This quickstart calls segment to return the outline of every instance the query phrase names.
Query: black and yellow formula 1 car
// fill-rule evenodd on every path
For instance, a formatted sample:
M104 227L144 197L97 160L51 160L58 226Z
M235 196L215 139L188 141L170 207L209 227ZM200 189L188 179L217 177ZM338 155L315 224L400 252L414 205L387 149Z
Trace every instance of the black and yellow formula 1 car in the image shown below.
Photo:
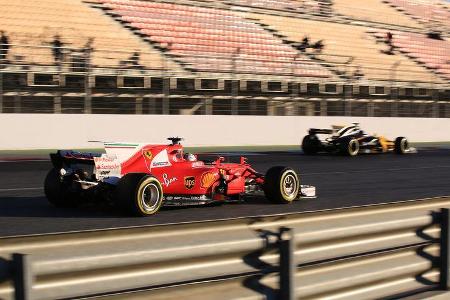
M361 153L380 153L393 152L398 154L402 154L416 152L416 149L410 147L408 141L405 137L398 137L394 140L390 140L382 136L374 135L369 135L360 128L358 123L353 123L352 125L346 126L334 126L330 129L321 129L313 128L309 129L309 134L304 137L302 143L303 154L312 155L322 152L337 154L341 154L349 156L355 156ZM326 138L319 138L319 135L326 135Z

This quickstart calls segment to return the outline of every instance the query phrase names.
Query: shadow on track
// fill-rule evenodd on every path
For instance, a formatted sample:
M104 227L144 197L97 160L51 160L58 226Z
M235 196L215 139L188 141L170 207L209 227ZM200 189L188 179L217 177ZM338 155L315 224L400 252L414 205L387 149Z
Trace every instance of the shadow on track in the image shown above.
M0 217L29 217L52 218L75 218L79 217L86 218L112 218L129 217L131 216L110 205L96 204L84 204L74 208L57 208L50 204L45 197L40 196L34 197L28 197L9 196L5 197L0 197ZM263 204L278 206L269 202L264 198L252 198L243 202L235 203L213 203L204 205L178 206L163 207L160 212L169 211L181 211L193 208L208 207L233 206L238 206L242 204L258 205Z
M45 197L0 197L0 217L30 217L53 218L75 218L79 217L88 218L117 217L121 215L119 211L116 211L110 208L108 210L102 209L98 206L85 206L77 208L72 208L68 209L55 207L48 203Z

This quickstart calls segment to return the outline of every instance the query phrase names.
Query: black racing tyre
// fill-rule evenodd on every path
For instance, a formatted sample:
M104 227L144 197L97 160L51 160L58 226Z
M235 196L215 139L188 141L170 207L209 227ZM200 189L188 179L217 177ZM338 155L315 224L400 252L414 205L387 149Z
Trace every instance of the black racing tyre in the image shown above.
M158 179L150 175L139 173L129 173L122 177L118 183L114 192L115 197L114 201L119 207L123 208L133 215L138 216L149 216L155 214L161 207L163 200L163 191L162 186Z
M302 149L305 155L313 155L320 151L321 146L321 142L318 137L314 134L309 134L304 137L302 141Z
M340 144L340 152L345 155L350 156L356 156L359 152L359 141L351 137L347 137L349 138L343 138Z
M404 137L398 137L395 139L394 148L394 152L398 154L405 154L407 151L409 147L409 145L408 140Z
M50 203L56 207L72 207L76 206L76 194L70 191L69 183L61 181L59 173L57 169L53 168L48 173L45 179L44 184L44 191L47 198Z
M270 202L282 204L288 204L295 200L299 194L300 188L300 182L298 176L294 170L290 168L282 166L277 166L269 169L266 174L263 189L266 197Z

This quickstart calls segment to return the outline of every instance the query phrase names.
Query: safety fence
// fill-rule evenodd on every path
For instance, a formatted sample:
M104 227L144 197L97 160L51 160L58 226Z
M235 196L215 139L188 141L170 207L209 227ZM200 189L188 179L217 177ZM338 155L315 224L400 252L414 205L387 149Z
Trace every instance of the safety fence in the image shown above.
M228 72L192 70L185 65L185 69L173 67L171 56L153 55L149 52L134 53L125 49L86 49L82 47L60 47L61 57L52 58L51 54L54 49L49 45L8 44L15 52L0 60L0 113L138 114L191 115L268 115L291 116L345 116L446 118L450 117L449 80L436 81L433 72L426 76L408 69L401 69L399 60L390 65L368 60L373 66L367 68L372 72L386 75L381 77L365 78L352 75L359 69L351 55L315 54L318 61L302 60L297 56L288 61L274 58L269 62L283 64L283 74L267 73L241 73L234 68L244 63L236 61L233 52L226 59L231 66ZM295 73L295 65L300 62L306 65L311 64L326 68L336 69L339 77L301 76ZM211 55L189 55L189 59L201 62L206 59L214 61L220 58ZM252 58L243 58L248 65L263 63ZM400 80L399 76L414 75L416 80Z
M450 296L445 290L450 287L449 268L449 219L450 197L444 197L396 203L305 213L246 218L231 220L129 228L5 238L0 239L0 299L51 299L93 297L144 299L389 299L397 299L425 292L431 300Z
M131 49L125 45L118 48L86 48L86 46L72 47L57 47L35 43L28 43L27 39L33 41L36 37L29 36L14 36L24 41L19 43L4 44L10 49L4 57L0 59L0 73L11 73L65 74L107 76L119 75L132 76L190 77L229 79L233 80L240 79L256 80L261 79L274 79L288 81L339 83L352 84L382 83L387 86L412 86L448 88L448 80L441 80L432 71L425 73L421 70L416 70L402 65L402 57L387 63L377 58L365 57L364 61L367 65L361 66L354 56L313 51L307 55L300 53L287 58L273 56L269 58L246 56L239 57L239 47L227 54L210 54L194 53L173 55L164 51L140 50ZM198 68L199 62L209 61L207 68ZM361 72L362 67L372 75L368 76ZM181 58L188 60L182 64L177 64ZM279 64L278 69L270 66ZM260 65L269 65L263 69ZM55 48L59 54L55 56ZM297 64L301 64L301 70Z
M450 117L450 89L410 87L389 87L381 83L377 85L355 85L274 80L233 80L181 77L154 77L143 75L105 75L67 74L9 73L0 71L0 113L53 113L84 114L189 115L252 115L305 116L341 116L446 118Z

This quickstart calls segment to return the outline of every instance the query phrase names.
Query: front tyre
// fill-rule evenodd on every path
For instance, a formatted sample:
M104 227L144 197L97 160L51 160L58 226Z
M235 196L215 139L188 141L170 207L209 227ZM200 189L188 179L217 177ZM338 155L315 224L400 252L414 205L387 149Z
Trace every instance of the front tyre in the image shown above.
M163 192L161 184L158 179L152 176L140 173L129 173L121 178L115 190L115 202L121 207L125 209L130 213L136 216L147 216L155 214L161 207L163 200Z
M319 153L321 146L321 142L315 134L309 134L304 137L302 141L302 149L305 155L313 155L317 154L318 151Z
M299 194L300 186L300 182L298 176L294 170L290 168L282 166L277 166L269 169L266 174L263 188L266 198L270 201L274 203L284 204L288 204L295 200Z
M404 137L398 137L395 139L394 148L395 153L400 154L405 154L407 151L409 147L409 144L406 138Z
M356 156L359 152L360 147L359 142L358 140L350 137L348 138L344 138L340 144L340 152L345 155L350 156Z

